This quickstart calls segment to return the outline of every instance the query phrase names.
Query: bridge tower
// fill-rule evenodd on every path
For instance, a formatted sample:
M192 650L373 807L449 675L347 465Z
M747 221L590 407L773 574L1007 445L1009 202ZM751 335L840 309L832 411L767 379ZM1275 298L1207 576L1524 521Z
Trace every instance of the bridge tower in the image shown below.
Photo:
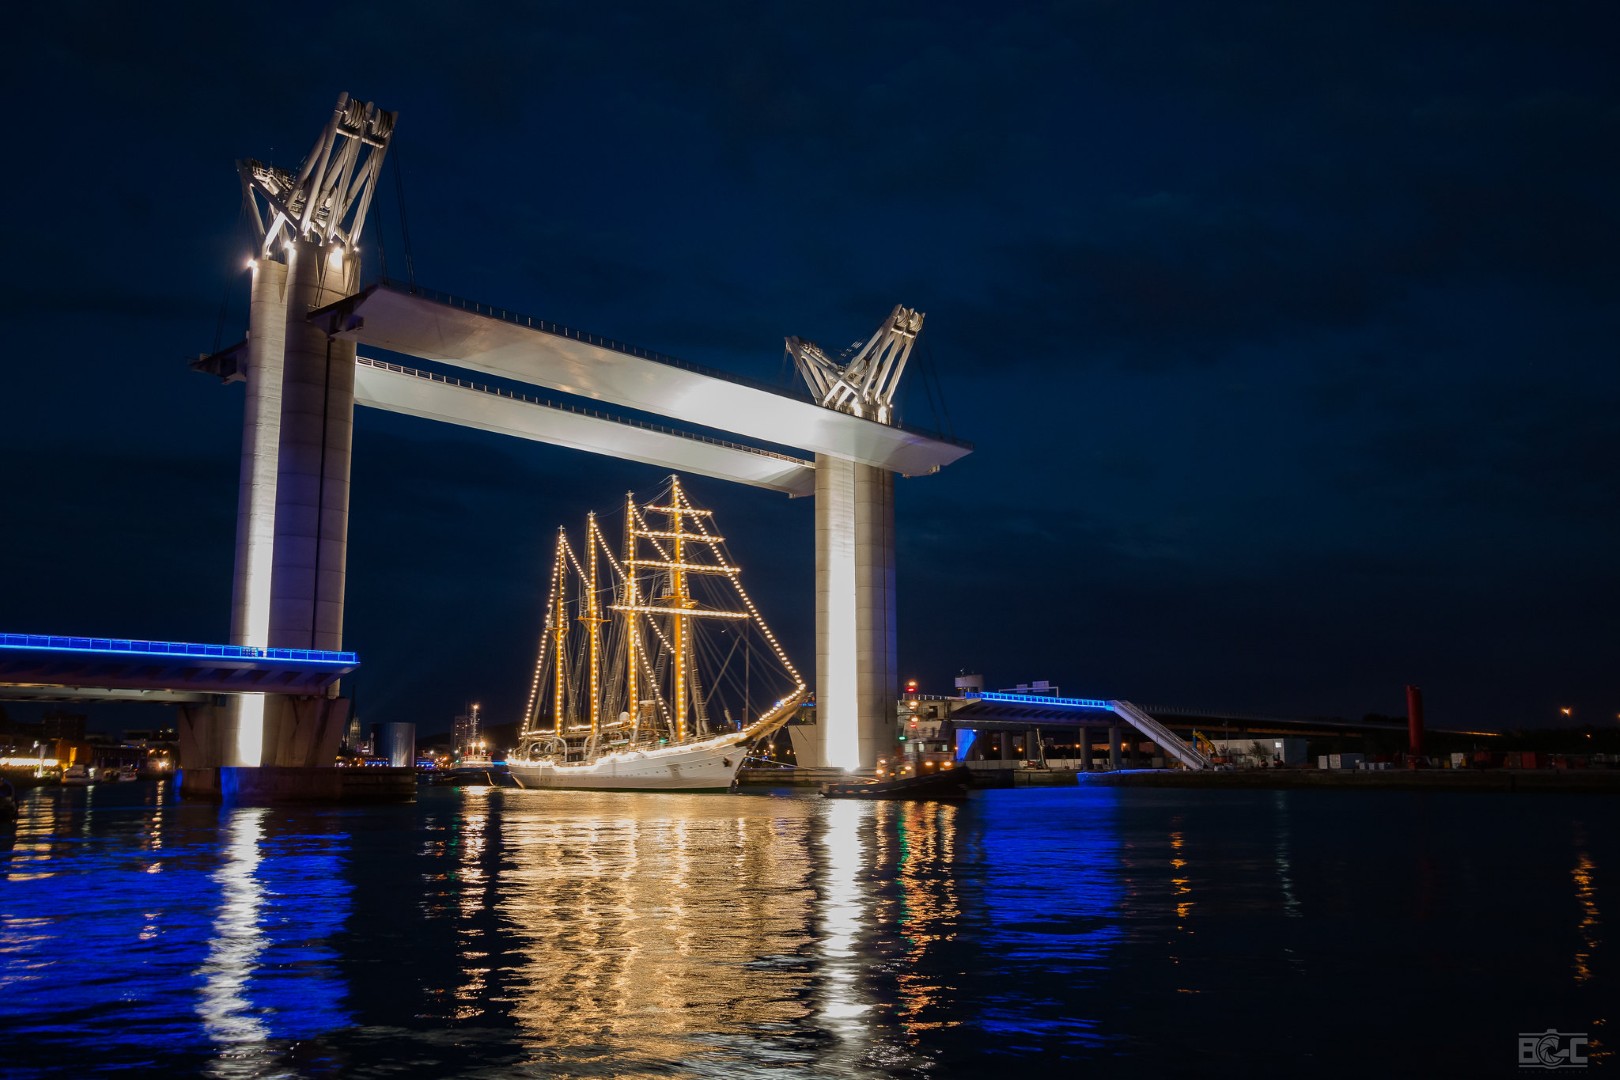
M341 95L328 122L296 175L257 160L240 161L237 169L259 241L252 268L246 368L246 390L231 628L233 645L334 650L341 649L354 399L355 345L308 321L309 312L356 293L360 279L359 240L394 126L395 114ZM212 738L204 741L200 766L330 766L347 713L335 700L314 705L263 695L236 698Z
M815 457L816 602L817 669L815 738L811 746L795 749L801 765L816 767L869 768L895 744L897 677L893 472L822 452ZM793 336L786 339L787 350L820 405L888 425L895 425L894 394L924 319L923 313L897 305L882 326L866 341L835 361L816 345Z

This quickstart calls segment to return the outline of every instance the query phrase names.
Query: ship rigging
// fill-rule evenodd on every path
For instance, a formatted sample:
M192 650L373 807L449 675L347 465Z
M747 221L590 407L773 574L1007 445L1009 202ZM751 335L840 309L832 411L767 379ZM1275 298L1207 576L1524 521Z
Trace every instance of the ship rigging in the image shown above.
M690 788L729 787L748 745L784 724L808 693L805 683L740 581L741 568L728 552L710 511L694 504L674 476L663 491L648 504L626 497L622 545L614 547L593 512L578 548L560 528L552 561L551 589L519 747L512 760L513 775L525 786Z

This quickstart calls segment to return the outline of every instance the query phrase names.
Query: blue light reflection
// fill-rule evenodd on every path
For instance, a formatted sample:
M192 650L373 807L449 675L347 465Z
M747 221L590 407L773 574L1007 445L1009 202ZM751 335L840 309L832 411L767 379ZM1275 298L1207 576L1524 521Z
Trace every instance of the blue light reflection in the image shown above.
M241 1074L239 1065L275 1062L289 1044L348 1026L345 992L329 942L342 928L351 907L344 872L346 835L281 834L264 808L229 809L176 802L165 786L141 784L102 793L40 789L22 799L15 843L0 854L0 1025L6 1033L6 1066L22 1076L53 1075L89 1054L106 1066L143 1067L184 1054L209 1073Z
M1111 953L1124 940L1126 889L1121 878L1122 847L1117 819L1118 788L1082 787L1071 790L985 792L986 798L976 803L977 847L983 861L985 946L996 958L989 966L1001 973L975 1023L1009 1053L1027 1042L1102 1045L1109 1038L1097 1016L1076 1015L1072 1002L1082 999L1081 988L1097 984L1112 966ZM1048 811L1061 799L1063 813L1034 815L1025 811L1032 799Z

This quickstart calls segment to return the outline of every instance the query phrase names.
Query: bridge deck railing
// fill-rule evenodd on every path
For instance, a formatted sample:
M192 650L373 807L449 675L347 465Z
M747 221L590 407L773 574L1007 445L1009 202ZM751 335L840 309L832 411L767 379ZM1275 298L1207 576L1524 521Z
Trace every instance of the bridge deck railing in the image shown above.
M352 665L358 664L358 655L353 652L297 649L75 636L0 633L0 647L46 651L163 656L182 658L256 659Z

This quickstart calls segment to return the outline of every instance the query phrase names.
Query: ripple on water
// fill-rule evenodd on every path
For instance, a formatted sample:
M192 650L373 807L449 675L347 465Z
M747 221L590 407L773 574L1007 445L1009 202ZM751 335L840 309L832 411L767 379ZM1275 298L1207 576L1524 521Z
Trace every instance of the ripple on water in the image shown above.
M429 789L414 807L254 810L185 803L150 785L28 793L15 832L0 838L0 1050L18 1076L77 1076L102 1067L217 1076L965 1076L1036 1061L1194 1075L1252 1075L1255 1015L1266 1017L1263 1061L1292 1074L1355 1075L1399 1059L1427 1072L1490 1067L1518 1030L1590 1030L1599 1056L1613 975L1602 928L1619 850L1602 800L1331 796L1336 793L1135 792L1116 788L978 792L966 804L864 804L807 797L648 795ZM1327 1055L1311 1036L1322 1016L1360 1015L1372 1001L1386 1014L1421 1014L1451 1035L1442 1047L1385 1030Z

